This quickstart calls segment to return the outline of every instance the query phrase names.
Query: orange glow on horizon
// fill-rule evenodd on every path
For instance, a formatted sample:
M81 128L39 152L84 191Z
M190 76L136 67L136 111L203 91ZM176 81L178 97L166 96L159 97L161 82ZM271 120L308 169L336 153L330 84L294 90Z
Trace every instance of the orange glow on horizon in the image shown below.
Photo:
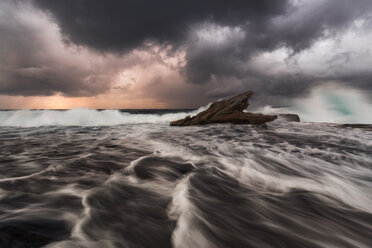
M155 109L170 108L165 103L152 99L126 99L123 97L120 98L112 95L103 95L88 97L67 97L58 95L56 96L31 96L27 97L21 96L0 96L0 108L3 109L68 109L79 108L102 109Z

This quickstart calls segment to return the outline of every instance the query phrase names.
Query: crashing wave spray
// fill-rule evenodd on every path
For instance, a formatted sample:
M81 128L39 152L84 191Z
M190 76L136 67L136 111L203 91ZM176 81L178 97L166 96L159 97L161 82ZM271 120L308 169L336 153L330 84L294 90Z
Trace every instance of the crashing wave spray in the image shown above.
M162 114L133 114L126 112L122 112L118 110L103 110L101 111L93 109L87 109L81 108L62 111L54 110L20 110L0 111L0 126L34 127L43 126L107 126L125 124L156 123L162 124L163 123L168 123L173 120L183 118L187 115L195 115L200 112L205 110L208 106L205 106L191 112L182 112Z
M345 123L355 123L372 124L372 104L366 94L359 90L348 87L337 86L333 84L326 85L314 88L307 97L295 99L292 103L290 107L282 108L274 108L270 106L266 106L258 111L265 113L266 114L279 113L295 113L299 115L302 121L309 122Z

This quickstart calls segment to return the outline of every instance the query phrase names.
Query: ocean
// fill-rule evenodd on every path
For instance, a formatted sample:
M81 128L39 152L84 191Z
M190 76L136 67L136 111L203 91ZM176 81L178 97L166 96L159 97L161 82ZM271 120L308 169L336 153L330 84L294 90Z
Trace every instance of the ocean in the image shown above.
M280 119L260 126L222 124L186 127L170 127L169 122L202 110L104 110L80 109L58 111L48 110L18 110L0 111L0 247L61 247L65 248L138 247L212 247L372 247L372 125L348 126L333 123L301 122L288 122Z

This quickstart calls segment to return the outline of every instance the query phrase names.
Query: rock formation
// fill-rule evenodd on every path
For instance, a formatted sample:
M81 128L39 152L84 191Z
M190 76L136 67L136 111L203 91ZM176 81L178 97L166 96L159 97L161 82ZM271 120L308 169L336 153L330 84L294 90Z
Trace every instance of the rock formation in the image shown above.
M278 114L279 118L281 118L287 121L294 122L300 122L300 117L296 114Z
M247 92L243 93L232 98L226 100L222 100L214 103L206 110L193 117L187 116L186 118L179 120L170 122L170 126L183 126L202 125L216 123L248 124L261 124L275 120L278 117L275 115L267 115L242 112L249 106L248 100L253 94L252 90Z

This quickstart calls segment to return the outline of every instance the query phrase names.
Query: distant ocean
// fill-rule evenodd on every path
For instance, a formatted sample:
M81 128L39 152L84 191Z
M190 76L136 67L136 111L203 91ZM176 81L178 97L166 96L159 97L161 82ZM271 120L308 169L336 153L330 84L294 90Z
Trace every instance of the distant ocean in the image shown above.
M279 120L259 126L243 125L218 125L183 127L169 127L169 121L198 113L202 110L103 110L77 109L60 111L46 110L18 110L0 111L0 247L84 247L88 248L117 247L286 247L372 247L372 125L348 126L332 123L303 122L297 123Z

